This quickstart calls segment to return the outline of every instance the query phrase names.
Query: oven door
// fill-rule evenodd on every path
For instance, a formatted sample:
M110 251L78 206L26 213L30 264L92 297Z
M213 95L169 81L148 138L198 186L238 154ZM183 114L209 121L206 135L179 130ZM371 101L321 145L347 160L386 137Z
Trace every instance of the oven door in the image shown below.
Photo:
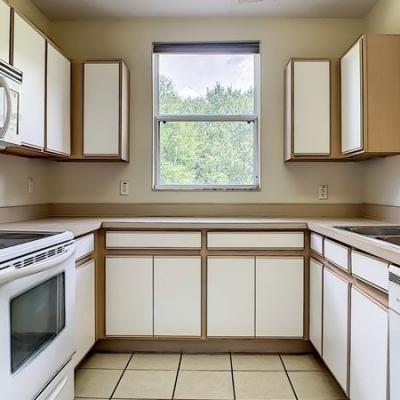
M34 399L68 362L74 353L73 331L74 285L74 249L70 248L69 255L59 256L47 261L46 267L39 272L19 278L0 286L0 385L1 395L8 399L19 400L29 400ZM35 264L27 268L35 268Z

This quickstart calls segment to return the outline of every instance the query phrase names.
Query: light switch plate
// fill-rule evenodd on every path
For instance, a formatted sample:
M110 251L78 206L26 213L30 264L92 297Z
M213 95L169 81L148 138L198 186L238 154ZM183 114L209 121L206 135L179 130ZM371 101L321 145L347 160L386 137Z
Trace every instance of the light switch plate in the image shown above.
M32 177L28 177L27 180L27 190L29 194L30 192L30 194L34 192L34 179Z
M120 195L123 196L128 196L129 194L129 182L127 181L120 181Z
M321 184L320 186L319 184L318 195L319 200L327 200L328 198L328 185L326 184Z

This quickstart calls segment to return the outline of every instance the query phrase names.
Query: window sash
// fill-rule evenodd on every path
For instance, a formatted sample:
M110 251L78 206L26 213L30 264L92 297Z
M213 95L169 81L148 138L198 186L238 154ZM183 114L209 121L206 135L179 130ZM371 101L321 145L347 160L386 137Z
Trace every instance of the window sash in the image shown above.
M156 54L164 53L177 54L259 54L260 41L240 41L238 42L163 42L157 42L153 43L153 53Z

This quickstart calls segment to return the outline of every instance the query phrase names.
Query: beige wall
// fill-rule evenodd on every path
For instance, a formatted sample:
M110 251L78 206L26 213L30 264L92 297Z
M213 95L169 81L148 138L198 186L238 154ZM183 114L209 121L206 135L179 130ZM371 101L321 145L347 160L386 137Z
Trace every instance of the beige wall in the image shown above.
M283 69L290 56L312 57L339 56L346 48L364 29L364 22L360 20L274 19L258 18L227 18L223 19L147 19L120 21L78 22L60 22L52 24L52 36L56 43L73 59L124 58L130 68L132 80L131 133L131 160L130 164L72 164L60 163L51 168L52 182L56 183L51 200L55 202L127 202L131 203L186 202L304 203L317 202L317 186L322 183L329 184L330 194L329 202L348 203L363 201L362 166L357 163L331 163L283 164ZM261 40L262 52L261 56L262 94L261 155L262 187L261 192L155 192L151 190L151 143L152 135L151 80L151 45L153 41L247 40L256 39ZM131 196L119 197L119 182L122 178L130 181Z
M365 174L366 202L379 204L400 206L400 156L389 158L369 161L365 163ZM400 33L400 0L381 0L375 7L370 14L367 20L368 31L382 33ZM400 126L399 128L399 136L400 134Z
M38 204L47 202L50 198L49 183L47 176L50 164L46 161L8 156L0 154L0 206L7 206L31 204ZM28 0L12 0L8 2L15 7L20 13L30 19L41 29L45 32L49 32L49 22L45 16ZM27 180L28 176L34 178L35 184L35 190L33 194L29 194L27 190Z

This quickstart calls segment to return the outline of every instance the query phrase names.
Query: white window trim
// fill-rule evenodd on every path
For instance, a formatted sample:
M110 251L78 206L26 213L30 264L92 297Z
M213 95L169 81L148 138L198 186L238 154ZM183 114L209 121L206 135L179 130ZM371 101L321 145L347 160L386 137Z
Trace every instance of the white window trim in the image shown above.
M152 85L153 89L152 93L153 113L153 141L152 145L153 149L152 160L152 191L261 191L260 164L260 66L260 55L255 53L254 71L255 111L255 115L225 115L221 116L215 115L208 115L160 116L159 111L159 54L154 53L152 56ZM211 122L223 122L228 121L254 123L254 160L253 171L254 185L170 185L160 184L160 124L164 122L178 122L176 121Z

